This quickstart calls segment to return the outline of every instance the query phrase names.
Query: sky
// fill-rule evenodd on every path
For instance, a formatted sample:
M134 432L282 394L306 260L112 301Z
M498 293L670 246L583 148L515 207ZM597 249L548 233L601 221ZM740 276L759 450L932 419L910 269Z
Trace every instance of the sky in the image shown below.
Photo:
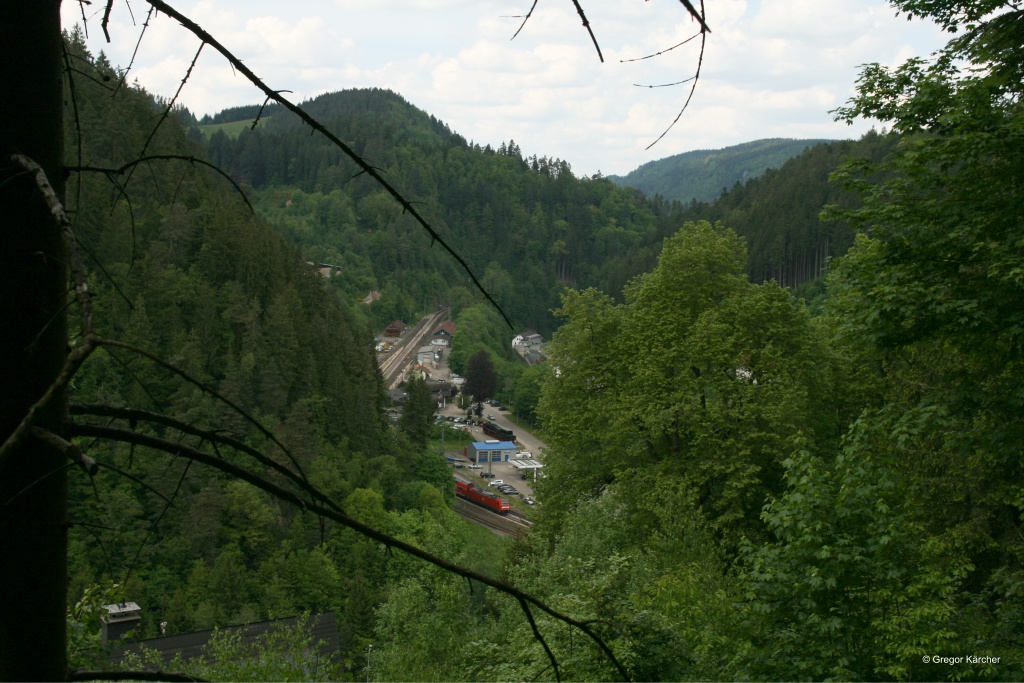
M288 90L295 103L326 92L365 87L389 88L471 141L494 147L513 139L525 154L567 160L576 176L624 174L649 161L692 150L721 148L763 138L857 138L877 123L864 120L852 126L834 121L829 112L853 97L859 65L874 62L893 66L912 56L930 54L948 40L932 23L896 16L893 7L879 0L706 0L708 33L697 87L685 113L658 143L646 150L673 122L690 92L690 83L667 85L692 78L697 70L700 38L670 50L699 32L679 0L580 0L605 59L601 62L571 0L539 0L531 17L513 40L533 0L171 0L170 4L207 30L275 90ZM114 66L127 67L139 42L129 78L156 95L173 96L199 47L199 41L167 15L156 15L138 42L149 5L142 0L114 0L107 44L100 25L104 2L95 0L85 8L89 47L95 55L102 50ZM233 106L262 102L262 95L207 45L178 99L199 117ZM64 28L83 21L79 2L63 1Z

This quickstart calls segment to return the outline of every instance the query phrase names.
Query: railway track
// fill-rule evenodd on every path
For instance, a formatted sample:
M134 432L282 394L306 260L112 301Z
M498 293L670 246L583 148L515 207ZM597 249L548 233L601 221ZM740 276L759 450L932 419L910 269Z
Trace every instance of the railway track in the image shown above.
M510 512L508 516L502 516L472 503L461 498L457 498L454 510L461 517L486 528L501 536L520 536L530 527L529 521L519 513Z
M424 337L445 318L448 309L442 309L429 316L422 318L413 329L393 351L385 356L378 356L378 362L387 387L391 389L399 383L405 368L414 356Z

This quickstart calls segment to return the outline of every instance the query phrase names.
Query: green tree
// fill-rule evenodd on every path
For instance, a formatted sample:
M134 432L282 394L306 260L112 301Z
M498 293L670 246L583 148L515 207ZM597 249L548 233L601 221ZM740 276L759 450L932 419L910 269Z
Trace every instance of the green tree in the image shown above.
M901 135L893 154L881 163L850 162L835 175L838 182L861 195L862 208L830 211L863 231L852 250L837 265L828 286L833 290L831 309L841 335L873 352L886 377L886 403L871 416L872 429L881 432L900 474L912 483L913 516L936 542L964 548L974 569L957 596L960 616L972 615L969 630L976 641L1018 651L1024 641L1020 629L998 630L1023 608L1018 596L1024 583L1024 546L1021 542L1024 480L1024 426L1018 416L1023 412L1024 350L1024 248L1019 197L1024 178L1024 108L1021 104L1024 12L1013 3L898 0L892 3L902 12L933 20L956 37L930 59L914 58L893 69L874 64L863 68L856 96L837 115L843 120L861 116L880 120Z
M399 427L409 438L414 450L418 452L423 451L427 444L430 434L434 409L434 405L430 390L423 378L413 377L406 385L407 398L399 423Z
M627 304L618 304L594 290L566 293L560 313L568 321L556 334L551 347L552 364L560 371L544 385L540 407L550 448L547 462L551 477L542 487L548 510L574 506L580 496L594 496L630 468L665 463L698 493L698 501L708 518L736 543L742 534L760 534L758 516L766 493L779 492L788 438L801 431L834 443L844 426L832 403L830 367L835 363L803 307L776 284L752 285L745 281L743 243L732 231L705 223L689 223L665 243L657 269L635 280L626 290Z
M758 678L866 680L881 676L905 680L945 678L950 675L949 666L921 664L924 655L957 650L961 647L954 624L957 590L972 566L952 544L929 537L915 520L906 485L884 458L866 451L870 444L854 441L829 465L802 448L786 461L787 492L766 507L763 516L776 540L758 548L745 546L741 576L753 611L765 620L760 638L763 648L751 662ZM956 675L988 676L995 672L992 666L966 667Z
M470 357L465 371L466 377L466 382L463 390L478 403L493 397L497 386L497 373L490 355L486 350L480 350Z

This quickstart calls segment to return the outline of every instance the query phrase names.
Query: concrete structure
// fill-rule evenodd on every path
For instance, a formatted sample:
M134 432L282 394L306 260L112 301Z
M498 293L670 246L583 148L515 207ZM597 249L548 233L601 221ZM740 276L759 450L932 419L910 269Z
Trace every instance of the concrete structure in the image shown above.
M436 369L439 358L439 351L433 346L428 345L419 348L417 352L417 358L416 362L420 365L428 368L432 368Z

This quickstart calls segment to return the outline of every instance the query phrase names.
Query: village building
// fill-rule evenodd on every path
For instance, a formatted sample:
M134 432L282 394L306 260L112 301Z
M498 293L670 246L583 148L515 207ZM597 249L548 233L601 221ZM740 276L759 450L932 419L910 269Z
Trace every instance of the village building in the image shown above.
M426 368L437 368L441 352L433 346L428 345L418 348L416 363Z
M455 326L453 322L449 321L444 321L438 325L432 334L431 344L438 346L450 346L455 330Z
M477 442L473 442L466 446L464 452L465 458L474 463L507 462L516 454L516 446L514 442L508 441L495 441Z

